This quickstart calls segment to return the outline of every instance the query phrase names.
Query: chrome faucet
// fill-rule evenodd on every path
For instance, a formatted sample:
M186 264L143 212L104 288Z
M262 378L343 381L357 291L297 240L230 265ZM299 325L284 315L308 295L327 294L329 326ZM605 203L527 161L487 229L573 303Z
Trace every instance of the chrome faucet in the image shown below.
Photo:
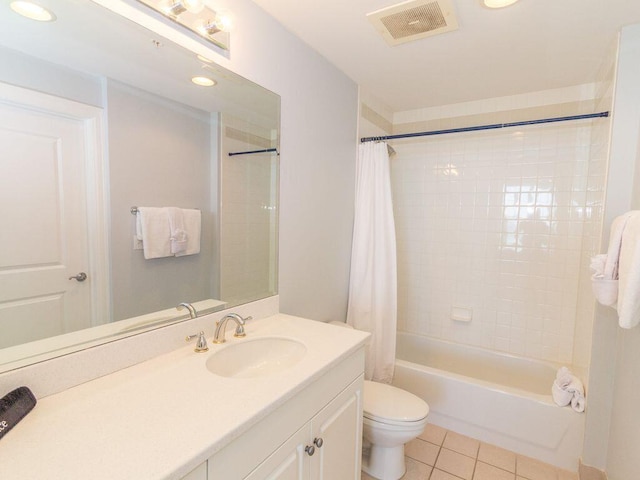
M185 302L181 303L176 307L179 311L183 309L183 308L187 308L191 319L194 319L198 317L196 310L193 306L193 305L189 303Z
M225 333L226 325L229 319L235 321L237 325L234 335L236 337L245 337L246 335L244 327L246 321L252 319L252 317L242 318L239 314L231 313L226 315L217 323L213 339L213 343L218 344L225 342Z

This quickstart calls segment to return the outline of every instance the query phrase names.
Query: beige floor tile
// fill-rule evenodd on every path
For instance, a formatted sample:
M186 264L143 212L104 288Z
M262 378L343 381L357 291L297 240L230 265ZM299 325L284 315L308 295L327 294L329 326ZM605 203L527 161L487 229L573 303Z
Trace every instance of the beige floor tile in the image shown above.
M579 475L576 473L563 470L558 470L558 480L579 480Z
M491 465L486 464L482 462L478 461L476 464L473 480L515 480L515 473L500 469Z
M505 470L515 473L516 469L516 455L515 453L490 444L481 443L478 456L478 460Z
M469 457L459 453L443 448L442 447L436 463L436 468L464 479L465 480L471 480L474 471L475 459Z
M443 447L454 451L470 457L476 458L478 454L478 449L481 443L477 440L454 432L448 431L443 444Z
M432 471L432 467L410 458L406 458L406 467L407 469L405 474L402 478L402 480L428 480L430 475Z
M429 480L460 480L460 478L440 470L436 469L434 469L432 474Z
M418 438L440 446L441 446L444 440L447 430L443 428L436 425L427 424L424 431Z
M436 461L440 447L438 446L420 439L415 439L405 445L405 455L428 465L433 466Z
M516 472L518 476L522 476L528 480L557 480L558 478L557 469L552 466L531 458L518 455L516 462Z

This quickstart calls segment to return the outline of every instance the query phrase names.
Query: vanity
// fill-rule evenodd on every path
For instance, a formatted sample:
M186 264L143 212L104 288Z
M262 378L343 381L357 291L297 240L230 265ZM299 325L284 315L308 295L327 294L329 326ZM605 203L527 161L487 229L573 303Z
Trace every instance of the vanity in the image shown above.
M287 315L277 314L266 318L247 321L245 338L233 338L233 328L228 329L225 344L210 345L207 353L195 353L193 344L40 399L35 409L0 441L0 459L3 478L30 479L187 479L191 480L284 478L291 479L356 479L360 474L362 395L364 344L369 334ZM302 346L303 354L290 361L281 352L258 347L268 366L257 366L262 360L258 357L248 359L249 373L232 369L227 377L211 372L216 354L251 342L269 344L273 339L290 341Z

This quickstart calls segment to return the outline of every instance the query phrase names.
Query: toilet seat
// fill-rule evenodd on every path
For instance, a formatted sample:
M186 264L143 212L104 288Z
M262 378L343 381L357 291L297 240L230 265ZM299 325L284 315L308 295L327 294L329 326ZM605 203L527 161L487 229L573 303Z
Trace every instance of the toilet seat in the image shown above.
M390 385L369 381L365 381L363 395L363 414L366 419L390 425L409 425L413 423L419 423L425 420L429 412L429 405L420 398L413 394Z

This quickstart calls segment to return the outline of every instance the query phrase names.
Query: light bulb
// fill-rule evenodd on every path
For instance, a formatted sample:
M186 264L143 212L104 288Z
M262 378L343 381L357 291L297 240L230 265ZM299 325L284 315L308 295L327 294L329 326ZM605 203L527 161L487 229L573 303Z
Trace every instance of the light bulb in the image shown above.
M219 12L216 16L216 25L217 23L219 29L223 31L228 32L231 30L232 26L232 19L230 15L225 13L221 13Z
M185 9L191 13L195 14L199 13L203 10L205 5L204 4L203 0L182 0L181 2Z
M13 1L10 6L13 11L27 18L38 21L45 22L55 21L56 17L52 12L41 6L28 1Z
M491 8L501 8L509 6L517 2L519 0L483 0L483 3L486 7Z

